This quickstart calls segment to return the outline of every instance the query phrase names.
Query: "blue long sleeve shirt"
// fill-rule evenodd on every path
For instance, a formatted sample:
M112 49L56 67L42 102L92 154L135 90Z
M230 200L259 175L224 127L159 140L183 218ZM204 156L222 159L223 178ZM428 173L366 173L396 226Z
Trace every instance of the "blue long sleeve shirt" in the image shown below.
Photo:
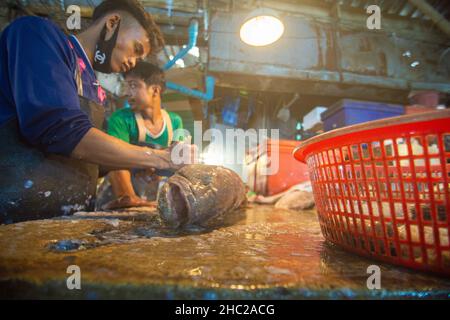
M87 132L93 126L88 118L87 114L80 109L80 105L75 77L77 62L80 67L83 86L83 95L90 100L102 104L105 99L105 93L98 83L94 72L82 48L74 36L67 37L59 27L49 20L37 17L22 17L11 23L2 33L0 39L0 126L12 118L17 117L22 136L32 145L44 151L68 156Z

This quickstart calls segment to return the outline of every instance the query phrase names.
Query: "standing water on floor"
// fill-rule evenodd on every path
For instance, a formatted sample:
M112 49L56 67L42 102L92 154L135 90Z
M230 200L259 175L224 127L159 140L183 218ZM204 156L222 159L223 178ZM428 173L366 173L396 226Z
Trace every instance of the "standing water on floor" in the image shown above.
M410 271L352 255L324 242L315 210L296 212L265 206L250 206L245 209L229 215L221 224L208 229L196 227L180 230L170 229L162 223L156 211L150 212L146 208L124 210L120 212L79 213L73 216L49 220L31 221L10 225L0 226L0 286L7 288L10 296L19 297L138 298L318 298L448 297L450 293L450 281L436 276ZM68 291L65 285L67 275L66 270L69 265L77 265L81 268L83 290L76 292ZM382 271L382 290L367 290L367 267L374 264L379 265Z

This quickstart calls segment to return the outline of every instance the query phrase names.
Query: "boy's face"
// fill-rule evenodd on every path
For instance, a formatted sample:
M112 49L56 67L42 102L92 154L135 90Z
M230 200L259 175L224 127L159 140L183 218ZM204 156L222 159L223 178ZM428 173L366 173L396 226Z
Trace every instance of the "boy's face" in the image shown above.
M149 108L153 108L157 99L160 99L160 94L161 90L160 86L154 85L147 85L142 79L132 75L128 75L125 79L126 85L126 91L125 93L128 97L128 101L132 108L136 110L141 110Z

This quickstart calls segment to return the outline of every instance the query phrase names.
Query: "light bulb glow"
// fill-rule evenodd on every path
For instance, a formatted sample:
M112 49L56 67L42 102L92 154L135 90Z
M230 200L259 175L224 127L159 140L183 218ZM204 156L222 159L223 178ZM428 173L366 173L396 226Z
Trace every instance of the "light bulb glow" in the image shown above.
M267 15L261 15L252 18L246 21L241 27L240 32L240 36L241 40L247 44L254 46L263 46L271 44L275 42L283 35L284 31L284 26L282 22L277 18L273 16Z

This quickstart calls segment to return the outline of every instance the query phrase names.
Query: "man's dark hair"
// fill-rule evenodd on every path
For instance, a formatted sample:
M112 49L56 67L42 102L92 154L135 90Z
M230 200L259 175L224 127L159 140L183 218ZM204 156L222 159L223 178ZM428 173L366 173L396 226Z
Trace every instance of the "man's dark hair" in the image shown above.
M165 75L163 70L156 65L146 62L142 61L138 62L134 68L125 73L125 77L130 76L134 76L143 80L148 86L155 85L159 85L164 92L165 88Z
M159 28L156 24L153 18L149 13L145 11L141 3L136 0L105 0L99 5L95 8L93 13L92 20L95 21L101 18L111 11L120 10L125 11L132 15L146 31L150 42L151 48L151 54L154 55L160 51L164 46L164 41L163 36Z

